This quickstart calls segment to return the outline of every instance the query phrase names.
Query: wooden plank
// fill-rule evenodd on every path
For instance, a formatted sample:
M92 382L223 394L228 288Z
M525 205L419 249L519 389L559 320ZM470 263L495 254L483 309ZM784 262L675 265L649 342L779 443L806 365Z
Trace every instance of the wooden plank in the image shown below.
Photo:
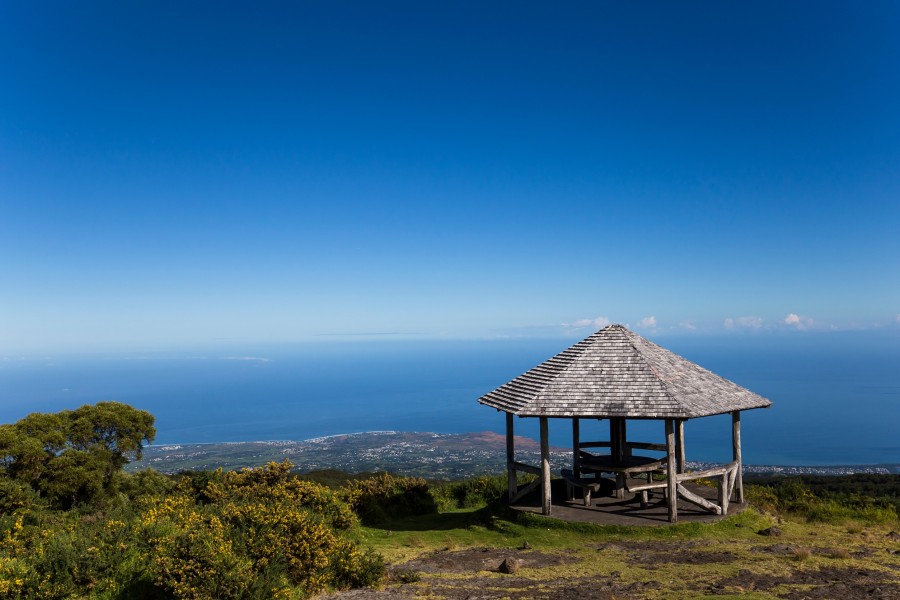
M551 496L550 473L549 448L548 421L548 417L540 417L540 439L541 461L542 515L551 515Z
M683 486L679 484L677 487L677 493L683 497L686 500L704 508L718 515L722 515L722 508L716 504L705 499L700 496L693 493Z
M677 523L677 484L676 477L674 427L672 419L665 419L665 430L667 450L667 494L668 516L669 522L673 523Z
M677 420L676 437L677 465L677 473L683 473L685 469L685 459L684 436L684 420L682 419Z
M573 468L572 468L574 476L579 477L580 475L579 460L580 438L580 422L578 417L572 419L573 454Z
M515 463L514 434L514 415L511 413L506 413L506 455L508 482L508 499L511 504L518 490L516 471L513 467Z
M724 476L720 478L717 484L717 501L719 505L724 507L728 494L728 482L727 471Z
M516 461L512 463L514 471L520 471L538 475L540 476L542 472L540 467L537 467Z
M667 450L665 444L661 444L641 442L627 442L626 444L630 449L650 450L663 452Z
M720 505L722 510L722 514L727 514L730 499L732 484L734 477L734 471L726 471L720 481L720 485L722 486L722 497Z
M735 486L737 494L737 503L744 503L744 495L742 481L741 439L740 438L740 411L732 411L732 427L733 449L733 459L737 464L737 468L735 480Z
M725 466L708 469L701 471L693 471L689 473L680 474L676 476L678 482L694 480L704 478L721 476L730 470L734 470L736 463L732 462Z
M668 481L662 481L658 482L646 483L638 485L627 485L627 491L631 493L635 493L645 491L659 489L663 489L668 487Z
M730 474L728 481L727 491L727 497L729 500L731 499L737 477L737 470L733 469Z
M521 488L510 501L510 505L516 502L531 492L535 489L541 484L541 480L537 479L526 485Z

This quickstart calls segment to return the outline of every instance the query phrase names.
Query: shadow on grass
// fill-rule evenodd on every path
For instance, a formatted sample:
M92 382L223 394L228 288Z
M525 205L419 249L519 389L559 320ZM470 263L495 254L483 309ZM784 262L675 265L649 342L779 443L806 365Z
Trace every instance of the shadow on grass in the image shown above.
M490 528L497 517L512 520L515 514L505 507L487 506L476 509L463 509L447 512L438 512L421 515L383 520L371 526L382 529L400 532L413 531L417 532L430 531L443 531L457 529L465 529L471 526L479 526Z

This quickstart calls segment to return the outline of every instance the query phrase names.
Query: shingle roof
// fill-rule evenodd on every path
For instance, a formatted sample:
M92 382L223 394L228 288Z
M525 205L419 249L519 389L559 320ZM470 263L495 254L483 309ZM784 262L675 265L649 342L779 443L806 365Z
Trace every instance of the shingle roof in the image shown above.
M676 418L684 419L771 406L770 401L681 357L649 341L620 325L610 325L479 399L479 403L521 416L575 417Z

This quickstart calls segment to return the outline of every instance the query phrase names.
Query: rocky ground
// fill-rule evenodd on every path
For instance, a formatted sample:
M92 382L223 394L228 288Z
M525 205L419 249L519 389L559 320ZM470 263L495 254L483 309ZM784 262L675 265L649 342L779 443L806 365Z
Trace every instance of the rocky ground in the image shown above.
M409 598L486 599L512 598L597 599L720 597L737 596L757 598L816 599L900 599L900 534L855 534L849 548L821 545L799 546L768 536L728 543L704 540L621 540L565 550L546 551L539 548L492 548L440 549L391 565L387 583L381 590L355 590L328 596L333 600L365 599L396 600Z

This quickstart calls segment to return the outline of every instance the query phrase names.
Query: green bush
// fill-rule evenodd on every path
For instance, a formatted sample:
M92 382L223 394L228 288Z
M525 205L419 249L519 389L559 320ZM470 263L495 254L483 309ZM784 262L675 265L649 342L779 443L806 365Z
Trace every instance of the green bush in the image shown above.
M462 508L476 508L484 506L490 506L506 498L507 490L507 475L483 475L470 478L462 481L446 483L433 487L431 491L440 510L450 510Z
M376 584L384 577L384 563L379 555L361 550L342 533L359 522L341 494L290 475L290 464L285 463L231 473L214 473L202 478L174 480L153 471L117 475L118 496L88 508L61 510L47 507L29 486L0 476L0 489L8 510L0 516L0 598L58 599L75 597L155 599L244 598L248 599L303 598L330 588L336 589Z
M872 497L856 492L846 491L851 488L841 487L839 493L823 487L812 489L800 478L782 478L772 481L767 481L763 484L753 484L746 487L747 498L759 508L767 512L780 512L796 514L810 521L831 522L839 522L849 520L860 520L868 522L889 522L898 520L898 510L892 498Z
M344 495L348 503L364 523L369 524L380 523L392 518L437 513L438 507L430 492L428 481L421 478L392 476L387 472L371 478L349 482L343 489Z

